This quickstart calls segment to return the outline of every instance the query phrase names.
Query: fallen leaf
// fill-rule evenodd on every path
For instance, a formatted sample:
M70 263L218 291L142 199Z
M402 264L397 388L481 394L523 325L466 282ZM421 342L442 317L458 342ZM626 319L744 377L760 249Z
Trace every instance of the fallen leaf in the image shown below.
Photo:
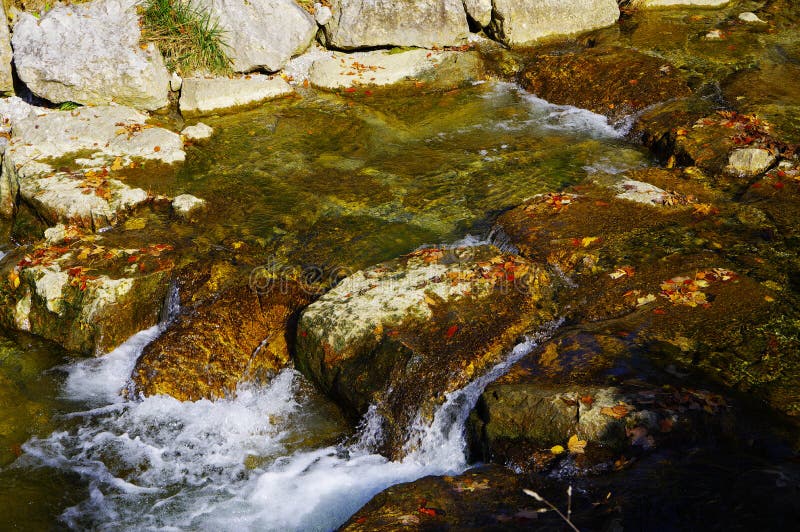
M574 435L569 438L567 446L570 452L576 454L582 454L585 452L585 448L588 443L584 440L580 440L577 435Z
M627 405L619 404L612 407L603 407L600 412L600 413L616 419L621 419L628 415L629 409Z
M448 328L448 329L446 333L446 338L451 338L455 335L459 328L457 325L453 325Z
M554 445L550 450L551 453L556 456L564 453L565 452L565 448L561 445Z

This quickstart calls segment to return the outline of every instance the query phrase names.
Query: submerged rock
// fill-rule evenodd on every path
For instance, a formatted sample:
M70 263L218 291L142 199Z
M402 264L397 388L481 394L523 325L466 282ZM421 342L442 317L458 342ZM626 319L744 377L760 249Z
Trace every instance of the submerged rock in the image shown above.
M95 230L117 223L125 212L148 200L148 194L143 190L126 185L119 172L147 161L172 163L184 161L183 143L179 135L146 123L147 117L134 109L118 106L83 107L72 111L44 110L27 105L14 97L0 103L0 110L10 122L12 131L11 138L4 154L0 190L0 212L6 217L13 216L17 201L25 202L48 223L71 223Z
M199 141L209 139L213 134L215 129L201 122L194 125L186 127L181 131L181 135L188 140L195 141Z
M172 202L172 208L174 213L181 218L188 220L192 220L195 215L206 207L207 203L206 201L189 194L183 194L174 198Z
M198 400L202 398L219 398L234 393L238 384L247 381L264 381L290 364L290 346L293 341L297 316L301 308L310 302L312 294L299 283L287 280L274 283L267 291L257 292L246 284L230 287L189 308L157 339L146 347L133 371L133 391L145 395L168 394L180 400Z
M428 420L446 393L456 390L500 361L506 352L522 334L535 330L553 317L552 292L548 275L535 264L489 247L451 249L423 249L402 258L355 273L306 309L298 326L297 367L352 415L362 416L373 403L384 420L385 441L381 451L396 458L403 455L408 431L417 417Z
M762 174L775 162L775 156L765 149L759 148L744 148L733 151L730 155L728 161L727 170L731 173L743 176L754 176Z
M323 28L327 47L348 50L364 48L395 46L407 46L428 48L463 45L470 33L462 0L333 0L332 5L333 18Z
M317 30L317 26L313 18L292 0L194 0L196 6L208 11L222 31L227 53L231 60L233 69L237 72L249 72L257 70L277 71L284 67L290 58L301 53L311 45Z
M288 83L279 77L272 77L256 74L236 78L220 77L211 78L200 76L184 78L179 103L181 112L188 116L202 114L208 114L222 110L232 110L257 104L269 99L292 93L293 89Z
M309 72L309 80L313 86L329 89L335 89L359 86L379 86L399 83L403 81L423 82L436 87L456 87L481 78L483 67L481 59L476 52L430 52L426 50L410 50L397 53L392 51L379 50L367 52L335 53L315 61Z
M541 0L493 0L493 16L489 31L496 39L513 46L530 44L545 37L574 34L614 24L619 17L620 13L616 0L567 0L563 1Z
M521 82L524 88L539 97L553 103L573 105L608 117L615 122L655 104L688 95L690 91L683 73L662 59L627 49L583 49L576 52L541 54L535 56L521 74Z
M500 466L486 466L467 471L457 476L427 476L412 482L402 483L388 488L375 496L339 529L345 531L440 530L561 530L565 525L555 513L543 511L545 504L523 493L523 489L531 489L541 496L560 504L567 489L556 481L516 474ZM603 529L610 519L602 508L592 508L589 499L576 490L573 502L574 522L583 529Z
M101 355L113 349L137 332L157 324L168 290L172 261L169 257L170 245L157 245L139 249L122 249L109 247L101 237L84 235L75 226L49 231L50 240L15 250L0 261L0 321L5 327L30 332L57 343L69 350L85 354Z
M580 194L544 195L501 216L497 222L522 255L533 260L544 260L565 274L573 289L558 296L565 301L566 318L574 323L606 323L609 330L623 334L634 345L663 366L672 365L692 371L732 388L744 391L770 404L775 410L796 415L800 406L800 395L790 383L800 369L795 358L797 335L776 332L797 319L790 294L782 290L795 266L784 258L784 245L776 242L764 247L761 235L767 222L696 179L697 169L681 171L643 170L630 173L634 180L653 184L667 192L663 205L648 206L611 196L617 190L612 186L603 191L592 186L580 187Z
M97 0L89 3L70 5L58 5L38 18L27 12L21 12L13 32L14 63L19 77L34 94L55 103L68 102L96 105L107 104L112 102L140 109L155 110L168 105L169 75L160 52L152 43L140 47L141 34L135 0Z

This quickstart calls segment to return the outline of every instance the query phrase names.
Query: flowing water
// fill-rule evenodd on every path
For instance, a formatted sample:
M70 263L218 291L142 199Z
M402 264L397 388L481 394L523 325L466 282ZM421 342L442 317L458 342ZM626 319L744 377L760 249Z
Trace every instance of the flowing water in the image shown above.
M485 385L535 344L532 339L518 345L499 368L446 399L430 426L420 423L409 431L415 450L402 462L392 462L371 451L379 438L373 413L367 415L360 430L353 434L336 409L293 370L285 370L264 387L242 386L234 398L182 403L165 396L127 402L121 395L139 352L162 328L154 326L100 359L80 360L32 338L5 339L0 347L4 423L0 436L0 510L7 522L23 528L258 530L331 529L344 521L373 495L388 486L430 474L458 473L467 467L463 423ZM141 230L205 250L239 241L300 264L341 264L349 269L384 260L426 244L446 242L475 243L466 233L486 234L493 212L517 204L526 197L573 183L596 171L613 173L650 163L646 153L622 141L624 131L609 126L603 117L573 108L551 105L504 83L489 83L445 94L344 98L311 94L249 112L207 120L218 132L212 144L192 149L184 169L143 184L159 193L194 193L213 204L206 220L192 226L177 224L156 212L128 221L126 235Z

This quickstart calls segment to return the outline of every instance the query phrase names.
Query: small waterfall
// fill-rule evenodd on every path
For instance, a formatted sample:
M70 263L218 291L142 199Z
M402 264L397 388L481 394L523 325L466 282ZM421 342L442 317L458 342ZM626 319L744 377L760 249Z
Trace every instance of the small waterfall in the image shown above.
M329 530L341 524L375 494L392 485L430 475L460 474L467 467L464 429L466 419L486 385L507 371L509 367L558 326L557 322L539 335L521 341L503 362L462 389L449 394L428 425L420 420L409 429L408 448L413 449L404 460L392 462L372 451L381 439L381 420L376 408L371 408L363 420L355 443L291 451L291 442L311 437L327 413L312 402L299 373L285 369L266 386L241 386L235 398L213 401L180 402L164 395L131 401L120 394L142 349L160 333L160 325L142 332L103 358L79 361L65 368L68 374L63 393L92 407L65 417L65 428L43 438L33 438L23 446L25 453L13 466L23 468L45 466L77 474L89 485L90 497L62 514L63 523L74 529L118 527L128 530L176 529L219 530Z

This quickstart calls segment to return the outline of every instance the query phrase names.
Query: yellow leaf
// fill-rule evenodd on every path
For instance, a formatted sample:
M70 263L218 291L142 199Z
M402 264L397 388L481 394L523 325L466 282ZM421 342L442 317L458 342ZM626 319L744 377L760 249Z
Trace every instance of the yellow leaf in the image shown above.
M559 455L565 452L565 448L561 445L554 445L550 450L550 452L554 455Z
M8 279L9 283L12 287L12 289L16 290L19 287L20 283L20 279L17 270L11 270L8 275Z
M582 238L581 243L582 247L588 247L597 242L601 238L597 237L586 237Z
M585 452L585 448L588 443L584 440L580 440L577 435L574 435L569 438L568 443L568 448L571 453L578 454L582 454Z
M119 171L123 169L124 167L121 157L116 157L113 162L110 168L113 171Z
M657 300L656 299L655 295L651 294L648 294L645 296L637 298L637 307L643 306L653 302Z

